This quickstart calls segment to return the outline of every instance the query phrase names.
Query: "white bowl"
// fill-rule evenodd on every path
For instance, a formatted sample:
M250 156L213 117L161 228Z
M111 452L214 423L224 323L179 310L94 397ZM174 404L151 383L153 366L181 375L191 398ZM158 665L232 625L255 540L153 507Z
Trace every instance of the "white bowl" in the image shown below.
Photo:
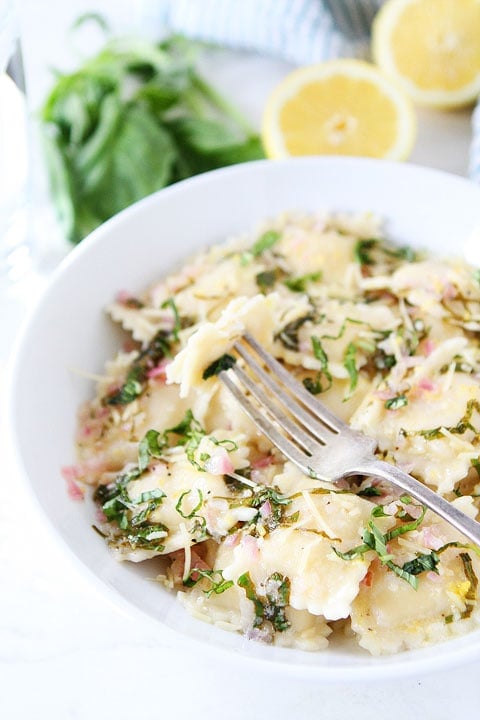
M73 502L68 496L59 469L74 462L73 439L78 405L93 393L92 384L71 370L76 368L99 373L118 347L118 335L102 309L123 288L134 293L179 264L192 251L248 229L264 218L286 210L372 210L386 216L388 233L396 241L456 254L475 250L472 233L480 224L480 188L460 178L417 167L371 160L343 158L306 158L281 162L261 161L212 172L178 184L145 199L111 219L75 248L55 273L48 288L26 324L14 353L9 404L14 443L31 490L56 532L97 583L119 603L133 611L140 610L167 625L222 650L232 650L246 662L258 661L297 675L329 679L369 679L430 670L480 657L480 631L427 649L377 659L347 645L316 653L262 646L189 617L174 596L155 583L148 582L148 563L141 565L115 562L101 537L92 531L85 504Z

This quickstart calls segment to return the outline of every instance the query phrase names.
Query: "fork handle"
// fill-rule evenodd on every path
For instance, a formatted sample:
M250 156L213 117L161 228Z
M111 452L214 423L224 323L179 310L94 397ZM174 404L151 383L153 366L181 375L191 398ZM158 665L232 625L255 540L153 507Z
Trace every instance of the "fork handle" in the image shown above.
M384 479L401 488L414 498L426 506L453 526L477 545L480 546L480 523L472 519L445 499L399 468L381 460L371 459L362 464L361 473L374 476Z

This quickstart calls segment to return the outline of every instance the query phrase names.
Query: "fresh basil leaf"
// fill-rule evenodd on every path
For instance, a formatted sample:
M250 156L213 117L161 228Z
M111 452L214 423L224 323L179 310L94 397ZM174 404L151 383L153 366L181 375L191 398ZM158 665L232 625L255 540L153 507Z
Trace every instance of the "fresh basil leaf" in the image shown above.
M132 106L124 109L116 134L111 140L108 151L102 158L101 165L96 166L95 173L88 173L85 178L85 198L97 216L106 219L140 199L162 188L169 183L175 156L175 150L170 137L164 129L160 126L146 109Z
M176 130L177 134L180 138L199 153L213 154L239 144L243 140L238 131L234 131L229 127L217 121L200 118L187 117L179 119L176 123Z
M58 136L70 147L72 152L88 139L98 122L100 106L104 98L116 89L115 79L103 73L93 73L80 71L71 75L58 76L56 85L46 102L40 117L52 133L56 127Z
M78 151L76 159L76 168L81 174L83 178L83 186L86 192L90 188L95 189L106 167L106 161L115 144L122 120L123 106L119 96L115 93L108 93L104 97L99 105L97 124L94 131L89 135L88 139Z
M49 140L46 144L48 155L47 163L53 200L67 238L76 243L103 221L140 198L180 179L221 166L264 157L261 141L237 110L198 76L194 67L199 45L182 38L170 38L158 44L136 37L111 40L96 56L85 62L79 70L69 75L57 75L54 86L44 104L41 115L44 130Z
M224 149L216 153L216 158L217 166L230 165L262 159L265 157L262 142L258 136L249 136L245 141Z
M56 209L59 225L66 237L72 240L79 235L76 228L76 209L79 205L74 174L71 167L71 163L67 156L62 138L45 131L42 137L42 144L49 177L49 187L51 196Z

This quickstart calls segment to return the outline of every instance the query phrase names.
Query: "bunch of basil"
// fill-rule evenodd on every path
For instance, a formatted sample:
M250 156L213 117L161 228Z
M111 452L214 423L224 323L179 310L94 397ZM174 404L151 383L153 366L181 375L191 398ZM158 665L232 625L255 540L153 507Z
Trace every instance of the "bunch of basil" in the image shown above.
M97 56L89 60L75 73L59 76L42 109L41 117L52 196L63 231L70 242L77 243L102 222L139 199L174 182L211 169L264 157L260 140L240 114L200 77L195 67L194 46L183 38L174 37L158 44L138 39L109 41Z

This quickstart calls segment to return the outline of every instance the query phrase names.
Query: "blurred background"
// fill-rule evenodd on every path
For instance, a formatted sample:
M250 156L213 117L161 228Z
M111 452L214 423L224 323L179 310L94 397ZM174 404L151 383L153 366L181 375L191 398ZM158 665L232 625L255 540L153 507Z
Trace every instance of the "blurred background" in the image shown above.
M140 37L155 41L169 34L171 29L165 26L165 18L172 20L191 37L223 42L223 46L212 44L198 53L194 62L199 71L250 123L253 130L259 132L266 103L273 90L298 64L290 61L291 52L251 29L251 39L246 28L243 37L239 32L234 38L214 23L222 6L235 7L231 0L203 2L204 28L188 22L188 1L177 2L177 16L165 9L176 4L163 0L97 0L93 3L86 0L17 0L22 45L29 118L30 156L30 232L37 269L42 273L49 273L71 246L65 238L65 229L59 226L48 183L46 160L39 135L41 126L40 115L46 99L56 83L57 73L72 73L102 48L107 39L125 36ZM417 107L418 132L409 161L467 176L471 138L471 108L442 111ZM78 20L92 14L104 19L106 32L94 18L77 25ZM243 4L248 19L248 5L252 3L248 0ZM281 0L276 6L279 12L285 3ZM259 13L259 23L268 24ZM356 5L343 1L337 5ZM242 44L251 50L238 49ZM190 0L191 7L200 5ZM267 7L276 5L267 0ZM382 4L375 0L369 5ZM295 0L292 5L302 5Z

